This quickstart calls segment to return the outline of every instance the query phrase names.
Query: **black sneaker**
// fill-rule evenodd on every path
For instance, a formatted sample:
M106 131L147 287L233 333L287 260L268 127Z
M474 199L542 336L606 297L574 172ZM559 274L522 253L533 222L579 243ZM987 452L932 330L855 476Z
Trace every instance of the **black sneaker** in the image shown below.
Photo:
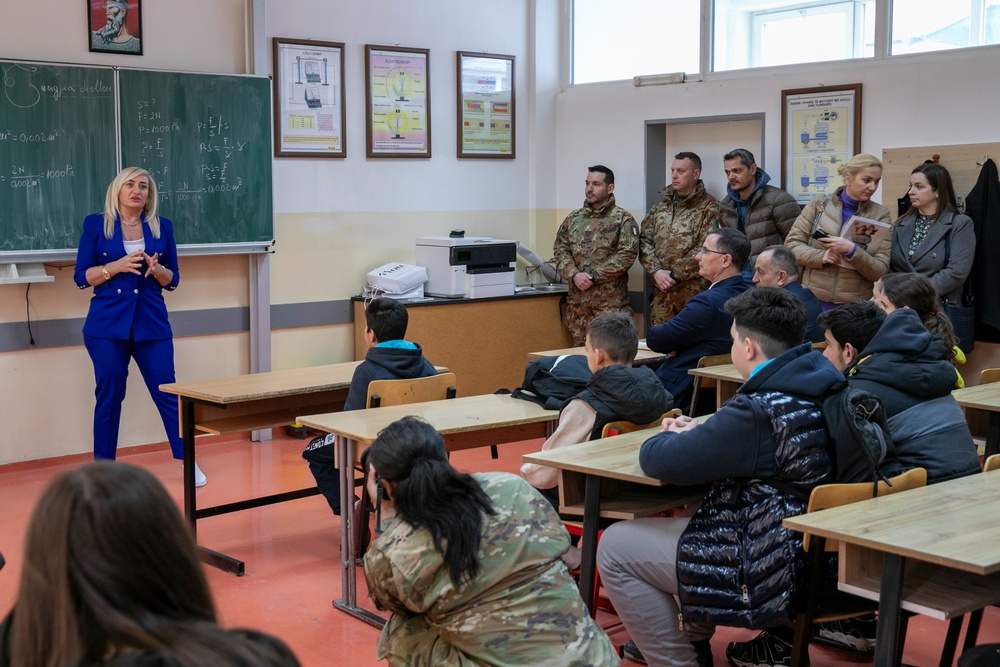
M621 646L620 655L634 662L645 665L647 663L641 652L633 640L629 639L626 643Z
M697 662L700 667L714 667L714 659L712 653L709 639L705 639L691 642L695 651ZM647 663L634 641L631 639L621 646L620 655L640 664L647 664Z
M778 627L763 631L755 638L746 642L731 642L726 649L726 655L729 662L736 667L779 667L790 666L792 661L792 648L793 632L791 628Z
M877 627L877 620L874 614L817 624L815 628L816 638L824 643L840 648L852 651L867 656L874 656Z

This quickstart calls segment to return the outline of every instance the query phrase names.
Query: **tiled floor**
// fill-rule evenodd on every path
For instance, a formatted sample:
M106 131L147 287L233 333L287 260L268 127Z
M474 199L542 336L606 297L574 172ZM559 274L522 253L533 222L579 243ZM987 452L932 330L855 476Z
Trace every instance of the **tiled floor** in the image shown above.
M340 595L339 545L339 519L333 516L320 495L287 503L206 519L199 522L200 543L246 560L246 575L239 578L209 567L206 572L224 625L259 628L288 641L305 667L358 666L375 665L374 652L377 630L334 609L330 602ZM309 485L312 479L300 454L304 442L277 435L269 444L250 444L243 440L199 444L198 459L210 482L198 492L199 503L210 504ZM82 463L88 456L58 462L0 467L0 548L9 562L0 575L0 609L5 613L15 600L24 532L31 509L48 480L59 471ZM907 638L903 662L919 666L937 665L946 626L941 622L914 616ZM517 470L522 453L539 449L539 440L502 446L499 460L491 460L487 449L455 453L453 464L465 470ZM120 459L149 469L160 478L177 501L181 502L181 468L162 447L159 451L125 454ZM829 648L814 646L811 650L813 667L827 667L871 661ZM725 644L754 636L755 632L721 627L712 642L717 666L725 665ZM979 641L1000 641L1000 614L993 608L986 613ZM370 608L359 569L359 597ZM622 630L611 635L616 644L628 638ZM616 617L602 614L598 620L606 626Z

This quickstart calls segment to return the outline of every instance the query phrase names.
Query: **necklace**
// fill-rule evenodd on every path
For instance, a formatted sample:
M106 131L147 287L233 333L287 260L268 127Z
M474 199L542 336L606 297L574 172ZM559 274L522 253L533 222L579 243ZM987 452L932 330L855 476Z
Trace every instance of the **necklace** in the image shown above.
M137 219L136 221L132 222L127 222L123 220L122 219L122 224L129 227L135 227L141 224L141 219Z

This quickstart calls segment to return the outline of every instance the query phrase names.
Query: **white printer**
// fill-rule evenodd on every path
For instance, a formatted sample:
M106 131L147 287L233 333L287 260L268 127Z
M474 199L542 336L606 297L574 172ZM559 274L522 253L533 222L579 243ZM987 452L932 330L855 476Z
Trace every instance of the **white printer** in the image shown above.
M463 230L453 230L449 236L421 237L416 238L416 264L427 268L428 278L425 288L426 295L454 298L479 298L514 295L517 242L511 240L466 236Z

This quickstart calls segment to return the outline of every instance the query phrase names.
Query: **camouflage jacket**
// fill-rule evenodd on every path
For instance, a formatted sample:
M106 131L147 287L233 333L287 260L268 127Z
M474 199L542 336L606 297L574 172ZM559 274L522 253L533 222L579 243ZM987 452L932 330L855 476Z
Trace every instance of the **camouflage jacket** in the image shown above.
M642 224L640 236L640 262L650 277L661 269L673 271L680 283L699 279L699 267L696 257L708 232L718 226L719 203L705 189L703 182L699 180L691 194L674 202L674 190L670 185L661 192L662 199L651 207Z
M623 293L627 293L628 273L638 254L638 227L632 215L615 204L615 199L612 194L607 204L597 211L587 204L569 214L559 227L554 244L555 267L572 287L573 276L579 272L590 273L596 286L609 283L615 284Z
M607 636L590 618L564 562L559 558L569 547L569 537L550 504L522 478L506 473L479 473L474 475L498 512L485 518L479 556L482 570L475 580L455 587L427 528L415 528L397 518L383 519L384 533L372 543L364 559L364 569L370 594L378 608L393 612L378 640L376 657L392 665L439 667L475 665L505 666L542 665L619 665L619 660Z

